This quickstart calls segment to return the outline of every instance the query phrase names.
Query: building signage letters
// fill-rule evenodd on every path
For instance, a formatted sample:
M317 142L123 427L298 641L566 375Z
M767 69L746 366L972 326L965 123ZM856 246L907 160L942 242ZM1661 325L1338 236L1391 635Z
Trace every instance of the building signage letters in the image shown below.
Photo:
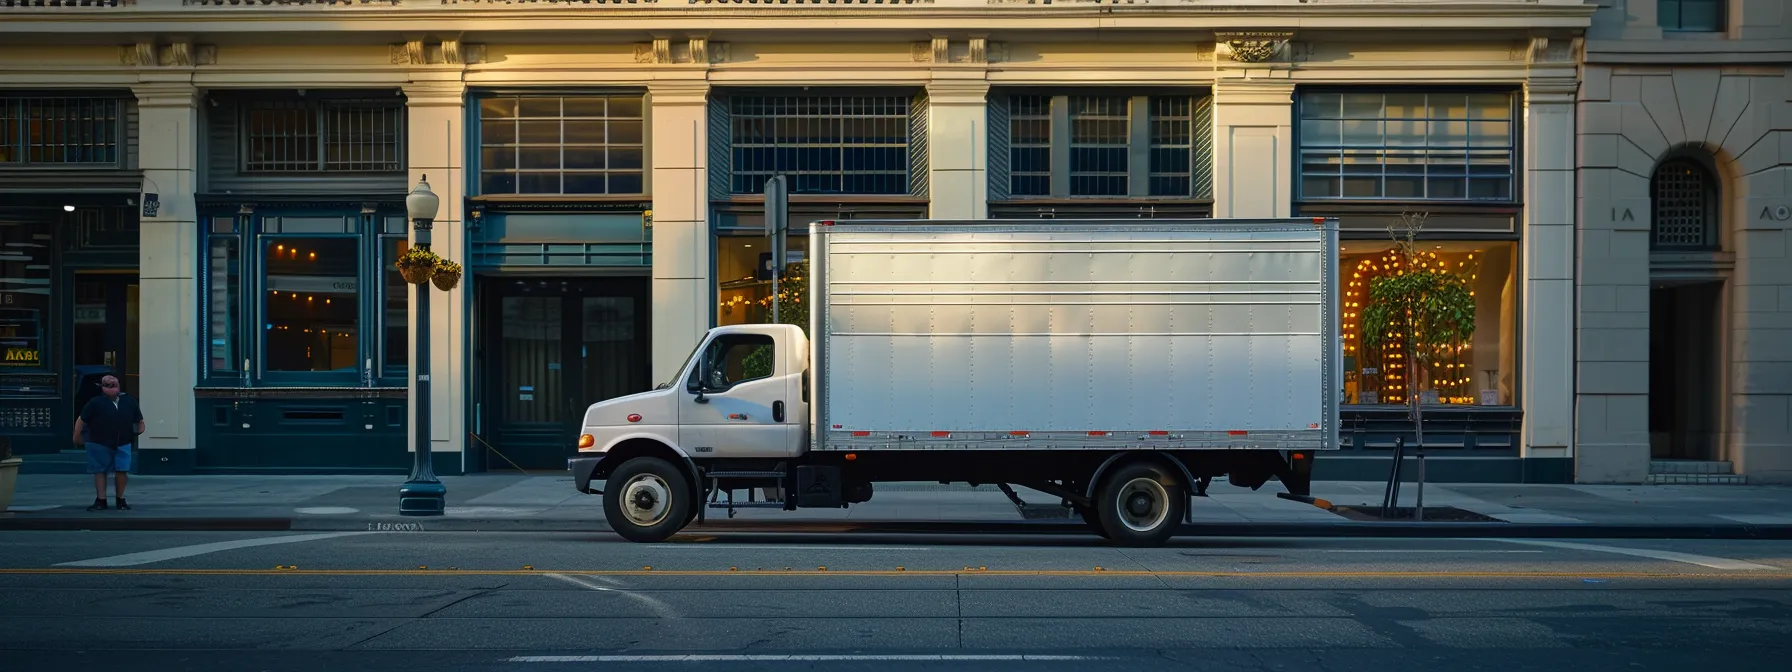
M8 365L36 365L41 363L40 355L38 350L31 348L9 348L5 349L4 363Z
M1765 221L1785 221L1792 220L1792 209L1784 205L1774 207L1768 207L1764 206L1758 218Z
M1631 208L1625 208L1621 209L1615 208L1612 211L1612 221L1616 222L1621 221L1635 221Z

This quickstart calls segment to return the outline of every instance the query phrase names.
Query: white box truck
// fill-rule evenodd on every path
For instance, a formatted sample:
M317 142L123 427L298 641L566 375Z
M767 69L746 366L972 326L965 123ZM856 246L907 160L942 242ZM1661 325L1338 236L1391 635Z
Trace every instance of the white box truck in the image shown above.
M1175 533L1214 476L1253 490L1279 478L1286 498L1315 503L1309 491L1314 456L1338 448L1341 375L1336 219L1127 220L821 221L810 226L809 325L757 324L712 328L673 379L650 391L590 405L570 468L579 492L600 495L613 531L633 541L663 541L715 507L838 508L868 501L879 482L919 481L1025 487L1057 497L1099 533L1122 546L1156 546ZM772 501L735 502L736 491L765 492Z

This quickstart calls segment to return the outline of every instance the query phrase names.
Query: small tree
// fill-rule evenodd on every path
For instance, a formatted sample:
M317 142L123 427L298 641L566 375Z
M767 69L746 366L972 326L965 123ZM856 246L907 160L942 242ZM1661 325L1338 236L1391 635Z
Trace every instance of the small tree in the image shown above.
M1376 278L1370 283L1367 303L1362 312L1361 330L1364 346L1380 349L1396 339L1405 345L1408 398L1417 399L1427 381L1422 378L1437 354L1452 351L1471 338L1475 330L1475 305L1469 283L1461 276L1426 262L1416 249L1415 238L1427 215L1421 213L1406 213L1388 228L1396 244L1397 266L1391 274Z

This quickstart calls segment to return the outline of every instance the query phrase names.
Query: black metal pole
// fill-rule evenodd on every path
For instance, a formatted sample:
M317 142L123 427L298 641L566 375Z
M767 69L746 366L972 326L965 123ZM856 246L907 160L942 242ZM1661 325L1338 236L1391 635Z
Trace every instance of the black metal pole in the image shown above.
M411 367L415 374L414 461L410 477L401 489L400 514L410 516L432 516L445 514L445 487L434 473L430 445L430 339L429 282L416 284L417 333ZM429 219L415 219L414 224L415 245L424 251L429 249L433 221Z

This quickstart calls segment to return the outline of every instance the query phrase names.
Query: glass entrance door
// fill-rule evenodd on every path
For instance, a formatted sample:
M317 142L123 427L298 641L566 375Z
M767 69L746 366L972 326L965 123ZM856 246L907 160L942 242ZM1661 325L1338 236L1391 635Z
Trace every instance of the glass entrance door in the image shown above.
M92 397L101 393L98 383L104 375L110 374L119 377L123 393L134 395L139 393L138 323L139 317L139 282L136 274L94 273L77 272L74 277L72 316L72 360L75 383L73 404L76 412Z
M484 332L477 348L486 383L484 410L490 447L478 444L487 470L524 469L561 470L574 451L584 411L591 403L650 389L648 282L641 278L498 278L481 280Z

